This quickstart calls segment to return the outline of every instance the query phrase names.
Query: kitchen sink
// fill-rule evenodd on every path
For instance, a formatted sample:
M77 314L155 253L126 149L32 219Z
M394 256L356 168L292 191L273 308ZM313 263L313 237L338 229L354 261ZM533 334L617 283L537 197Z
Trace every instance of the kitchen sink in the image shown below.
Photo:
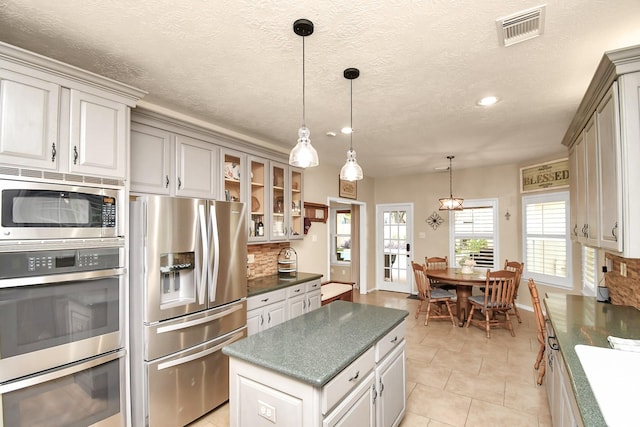
M628 426L632 422L637 422L638 416L638 396L640 396L640 353L585 345L576 345L575 349L602 414L608 426Z

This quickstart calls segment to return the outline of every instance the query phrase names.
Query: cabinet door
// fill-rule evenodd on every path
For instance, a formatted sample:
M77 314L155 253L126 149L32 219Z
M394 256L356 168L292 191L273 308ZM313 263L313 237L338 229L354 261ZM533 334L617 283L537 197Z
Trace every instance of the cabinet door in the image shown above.
M252 335L257 333L261 331L261 328L264 321L263 313L263 309L254 309L256 310L251 310L247 312L247 334Z
M289 236L290 240L302 239L304 236L303 232L304 226L304 218L303 214L304 210L302 194L303 184L303 174L301 169L293 168L289 168L289 196L290 202L287 206L289 211Z
M323 423L323 427L375 427L376 425L374 401L376 397L376 391L373 383L374 377L371 373L368 378L349 395L348 395L340 406L324 419Z
M128 107L124 104L73 89L71 89L70 102L70 133L69 156L69 171L74 173L113 177L124 179L126 174L126 168L128 120Z
M578 213L582 208L578 209L578 206L583 206L578 203L578 183L577 183L579 174L578 167L578 151L577 146L574 145L569 152L570 183L570 235L572 240L579 240L579 235L582 225L580 222Z
M277 325L282 323L286 320L286 311L285 302L275 303L265 307L264 310L265 322L263 330Z
M289 178L288 171L288 166L279 163L271 162L271 205L270 240L286 240L288 237L288 219L290 210L287 209L289 196L286 190Z
M249 228L249 241L253 242L268 241L270 227L269 226L269 189L268 185L269 179L269 165L267 160L249 156L248 165L250 172L250 179L249 198L248 205L250 209ZM257 226L262 222L262 230Z
M311 291L307 293L307 309L306 307L307 312L320 308L321 304L321 291L319 287L317 288L319 289Z
M403 341L376 369L376 387L378 392L378 396L376 402L376 409L377 427L394 427L399 424L405 412L406 407L405 384L406 373L405 368L405 344Z
M58 155L59 148L58 137L59 105L60 89L58 85L4 69L0 69L0 162L17 166L53 170L58 170Z
M594 116L587 124L584 131L584 138L586 154L586 180L587 202L587 214L586 243L591 246L597 246L599 234L599 210L600 206L599 202L598 185L599 181L598 166L598 153L597 128Z
M287 303L288 309L289 319L292 319L305 313L307 306L306 295L302 294L294 297L288 298Z
M587 234L586 230L588 225L587 213L587 209L586 160L586 154L584 138L584 132L577 142L574 148L576 165L575 170L576 206L576 219L578 227L577 231L579 242L586 242Z
M220 153L221 162L219 170L221 171L221 191L219 199L229 201L239 201L245 203L249 202L246 192L245 183L247 179L246 166L246 155L241 153L225 149L221 149L221 155Z
M131 124L131 152L130 156L131 166L130 170L131 182L131 190L139 192L169 195L172 187L173 174L171 170L172 163L172 137L169 132L156 128L135 123Z
M210 198L216 198L216 177L218 169L217 162L218 148L214 145L204 141L181 135L176 135L176 171L175 194L180 196Z
M600 222L599 233L600 247L616 251L622 251L623 247L621 230L622 224L622 181L621 176L620 151L619 109L617 83L616 81L596 110L597 128L599 152L600 178L599 196L600 214Z

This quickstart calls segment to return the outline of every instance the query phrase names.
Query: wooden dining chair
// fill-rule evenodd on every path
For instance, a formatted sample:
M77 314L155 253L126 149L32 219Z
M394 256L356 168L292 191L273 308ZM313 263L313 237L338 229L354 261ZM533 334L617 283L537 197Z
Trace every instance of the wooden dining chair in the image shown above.
M451 306L455 306L456 295L446 290L436 288L432 288L427 278L427 269L421 264L412 261L412 266L418 291L419 303L415 316L417 319L424 304L426 311L425 325L428 325L429 318L438 319L450 319L454 327L456 325ZM446 306L446 312L443 310Z
M518 295L518 291L521 279L525 264L517 261L510 261L506 258L505 260L504 270L513 271L517 273L515 281L515 286L514 301L512 309L513 313L517 316L518 323L522 323L521 317L517 307L516 302Z
M505 327L510 331L511 335L515 337L515 333L510 319L509 312L512 308L515 289L515 272L504 270L497 271L487 271L485 286L486 292L481 295L471 296L468 300L471 305L471 310L468 316L465 326L468 328L471 323L483 327L486 331L487 338L490 338L490 331L491 327ZM476 308L484 314L484 319L473 319ZM499 313L504 314L505 318L495 316Z
M442 257L425 257L425 266L427 270L445 270L449 267L448 262L448 256ZM447 290L456 289L455 285L442 282L432 283L432 284L439 288Z
M545 320L544 315L542 312L539 296L534 280L530 278L528 281L528 285L531 296L531 300L533 307L536 320L536 324L538 332L537 338L539 343L539 349L534 367L538 371L537 384L541 386L545 372L545 358L544 360L546 337Z

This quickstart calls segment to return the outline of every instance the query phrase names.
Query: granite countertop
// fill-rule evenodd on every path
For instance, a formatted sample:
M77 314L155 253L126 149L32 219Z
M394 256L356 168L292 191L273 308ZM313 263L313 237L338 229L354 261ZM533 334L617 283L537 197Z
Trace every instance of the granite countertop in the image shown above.
M340 301L335 301L318 309L231 344L222 349L225 354L274 371L318 387L322 387L403 320L409 313L404 310Z
M563 357L583 422L585 426L601 426L606 424L575 349L575 345L581 344L609 348L607 337L610 335L625 338L640 339L640 311L630 306L621 306L598 302L592 297L547 293L544 301L548 317L554 329L559 347Z
M284 275L276 274L247 280L248 293L248 297L264 293L310 281L322 278L322 274L298 272L294 275Z

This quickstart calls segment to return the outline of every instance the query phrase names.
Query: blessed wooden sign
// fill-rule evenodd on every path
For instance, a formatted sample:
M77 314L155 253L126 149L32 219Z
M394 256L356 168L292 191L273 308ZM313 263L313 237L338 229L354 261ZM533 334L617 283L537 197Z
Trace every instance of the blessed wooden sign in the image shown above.
M521 173L521 191L524 192L538 191L553 188L561 188L569 186L569 163L567 158L550 162L531 166L520 169Z

